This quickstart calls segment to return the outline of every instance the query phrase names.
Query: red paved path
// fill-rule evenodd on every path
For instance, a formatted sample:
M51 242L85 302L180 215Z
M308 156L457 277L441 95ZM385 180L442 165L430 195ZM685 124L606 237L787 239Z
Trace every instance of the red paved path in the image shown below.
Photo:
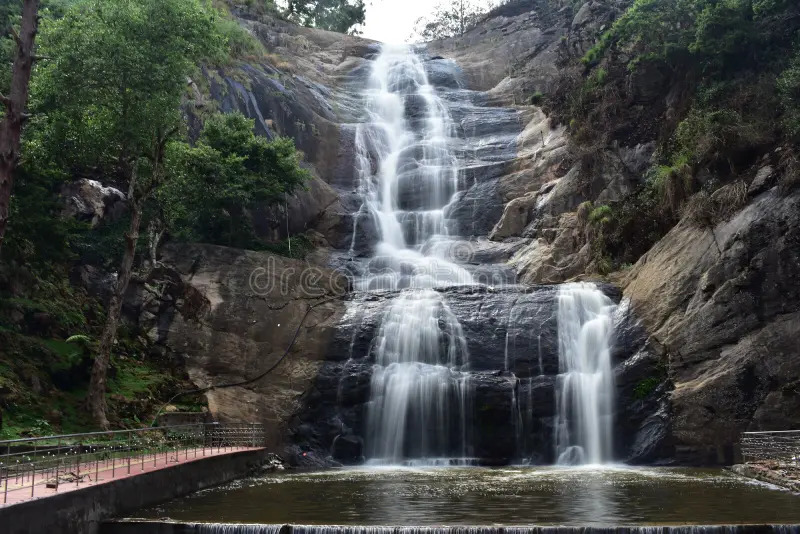
M24 479L12 477L8 482L4 479L0 479L0 507L7 506L80 489L167 468L173 466L197 461L214 456L222 456L247 451L261 450L260 448L244 447L225 447L221 449L199 448L149 454L142 456L132 457L129 464L128 459L93 461L80 464L81 481L77 482L60 482L57 488L46 488L46 482L55 479L55 471L47 471L43 474L37 473L33 480L29 472ZM78 466L73 465L68 468L68 473L77 473ZM60 476L64 476L63 467Z

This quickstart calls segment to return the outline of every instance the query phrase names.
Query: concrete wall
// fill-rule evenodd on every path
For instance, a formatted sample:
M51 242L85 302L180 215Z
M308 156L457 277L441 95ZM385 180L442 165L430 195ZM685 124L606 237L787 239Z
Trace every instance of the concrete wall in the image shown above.
M206 458L131 477L48 497L0 508L0 532L7 534L45 533L50 534L98 534L102 520L111 518L239 478L265 462L267 451L246 451L222 456Z

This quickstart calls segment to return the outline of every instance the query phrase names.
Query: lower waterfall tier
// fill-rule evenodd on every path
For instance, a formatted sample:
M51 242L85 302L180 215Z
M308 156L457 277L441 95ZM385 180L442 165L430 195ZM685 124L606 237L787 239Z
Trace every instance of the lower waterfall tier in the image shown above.
M489 288L473 286L435 290L447 309L432 315L439 324L442 361L420 356L417 364L394 360L384 338L395 322L407 321L403 292L357 293L353 297L313 389L303 400L303 407L291 426L297 455L303 458L332 459L343 464L359 464L370 459L392 463L424 464L427 457L432 464L465 463L492 465L525 462L545 465L556 461L557 395L561 373L558 324L559 286ZM654 460L665 432L663 419L652 417L659 405L639 400L634 390L653 371L655 356L642 349L645 337L622 305L612 315L614 337L609 357L615 375L613 381L619 414L614 415L614 459L640 462ZM379 406L407 386L418 394L401 396L407 404L396 414ZM405 340L419 351L431 350L432 339L425 339L426 328L419 327L420 338ZM618 293L610 286L600 286L608 303L620 301Z

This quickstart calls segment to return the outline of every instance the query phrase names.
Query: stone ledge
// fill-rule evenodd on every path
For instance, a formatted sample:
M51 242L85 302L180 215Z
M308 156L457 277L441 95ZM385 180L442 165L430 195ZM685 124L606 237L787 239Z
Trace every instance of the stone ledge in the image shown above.
M731 471L741 476L776 485L784 488L790 491L800 494L800 467L782 466L775 464L739 464L731 467Z

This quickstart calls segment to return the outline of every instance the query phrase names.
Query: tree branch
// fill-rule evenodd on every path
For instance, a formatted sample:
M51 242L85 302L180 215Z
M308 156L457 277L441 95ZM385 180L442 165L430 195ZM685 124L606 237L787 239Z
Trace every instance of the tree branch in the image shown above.
M0 103L1 103L8 108L11 104L12 103L10 99L11 98L6 97L4 94L0 93Z

